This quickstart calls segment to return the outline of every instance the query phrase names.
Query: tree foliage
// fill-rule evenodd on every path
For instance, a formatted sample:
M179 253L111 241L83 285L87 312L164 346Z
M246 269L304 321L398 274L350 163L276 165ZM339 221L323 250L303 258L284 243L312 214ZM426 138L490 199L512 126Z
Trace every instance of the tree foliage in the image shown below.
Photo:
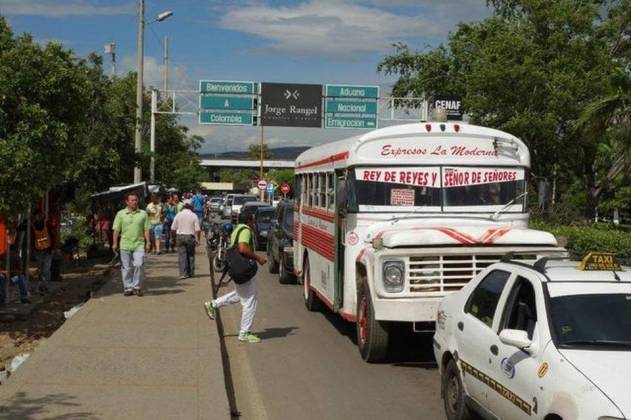
M495 9L492 16L480 22L461 23L450 36L447 44L422 52L413 51L403 43L395 44L395 54L384 58L378 67L379 72L399 77L393 88L393 96L431 96L439 94L455 94L463 96L463 105L472 122L505 130L523 139L531 149L533 174L557 181L559 195L579 180L583 187L582 192L588 199L587 213L595 208L600 179L596 164L601 144L607 140L612 121L628 127L628 91L616 90L616 77L629 74L629 20L631 5L629 0L611 2L567 0L493 0L488 3ZM590 126L597 129L577 129L577 121ZM602 109L618 110L603 116ZM619 116L625 108L626 116ZM594 123L600 117L600 125Z
M150 110L149 95L145 93L143 152L137 157L133 146L136 74L131 73L121 77L108 78L103 71L101 58L93 53L83 60L59 43L51 42L42 47L27 34L15 37L4 18L0 17L0 168L0 213L10 216L27 208L36 199L52 188L65 184L74 185L81 195L106 189L112 185L132 182L134 163L141 163L144 174L148 175L150 154L148 148ZM201 138L188 136L186 128L179 124L176 117L171 115L159 115L157 121L156 178L169 186L192 189L204 178L204 171L197 163L195 151L200 146Z

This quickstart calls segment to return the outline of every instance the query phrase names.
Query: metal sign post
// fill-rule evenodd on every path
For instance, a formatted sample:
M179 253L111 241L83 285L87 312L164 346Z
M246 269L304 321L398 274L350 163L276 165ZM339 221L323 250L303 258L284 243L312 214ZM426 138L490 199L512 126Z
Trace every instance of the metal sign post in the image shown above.
M150 182L155 184L155 144L156 126L156 122L155 117L157 109L157 91L154 89L152 89L151 94L151 108L150 131Z

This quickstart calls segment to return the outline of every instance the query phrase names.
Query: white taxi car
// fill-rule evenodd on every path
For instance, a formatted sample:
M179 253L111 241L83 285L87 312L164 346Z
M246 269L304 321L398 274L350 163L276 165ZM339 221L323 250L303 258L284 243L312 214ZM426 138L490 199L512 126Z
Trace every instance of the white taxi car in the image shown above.
M631 268L619 266L610 254L591 254L581 262L543 258L531 265L511 260L509 256L485 269L460 291L445 298L439 306L434 341L434 351L442 379L442 394L448 419L466 419L474 412L491 419L600 420L631 419Z

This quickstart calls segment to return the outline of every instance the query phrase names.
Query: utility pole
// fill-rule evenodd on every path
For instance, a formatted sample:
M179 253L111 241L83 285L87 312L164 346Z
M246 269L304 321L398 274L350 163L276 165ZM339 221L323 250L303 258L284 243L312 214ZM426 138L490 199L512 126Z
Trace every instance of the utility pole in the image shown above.
M155 89L151 89L151 108L150 131L150 181L152 184L155 183L155 148L156 126L157 99L158 93Z
M260 127L260 166L259 177L259 181L264 179L263 176L263 167L264 155L263 151L264 141L264 127L262 124ZM260 190L260 201L263 201L264 195L264 190Z
M164 35L164 41L163 64L163 93L165 98L167 97L168 83L168 59L169 61L168 52L169 48L168 41L168 36Z
M143 100L143 77L144 55L144 0L139 0L138 23L137 46L137 75L136 98L136 112L135 133L134 148L137 160L139 159L142 147L142 122ZM142 179L142 171L139 162L137 162L134 171L134 183L140 183Z

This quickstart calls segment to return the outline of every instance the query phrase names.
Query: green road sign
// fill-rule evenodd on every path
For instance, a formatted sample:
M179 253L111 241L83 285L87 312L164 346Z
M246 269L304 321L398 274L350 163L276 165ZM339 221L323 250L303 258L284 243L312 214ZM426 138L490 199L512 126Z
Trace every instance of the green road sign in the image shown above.
M368 117L352 117L340 116L332 114L326 114L325 121L325 128L357 129L373 129L377 128L377 116L373 115Z
M326 112L329 113L361 114L377 114L377 101L358 101L339 99L327 99L326 104Z
M253 110L254 106L254 97L250 96L251 97L223 95L216 96L200 95L200 109L227 110Z
M232 94L241 94L245 95L250 94L256 94L256 83L252 82L226 81L220 81L200 80L200 93Z
M326 85L326 97L364 98L379 98L379 87L377 86L346 85Z
M199 124L231 125L254 125L254 117L253 113L243 112L232 112L210 111L201 111L199 115Z

